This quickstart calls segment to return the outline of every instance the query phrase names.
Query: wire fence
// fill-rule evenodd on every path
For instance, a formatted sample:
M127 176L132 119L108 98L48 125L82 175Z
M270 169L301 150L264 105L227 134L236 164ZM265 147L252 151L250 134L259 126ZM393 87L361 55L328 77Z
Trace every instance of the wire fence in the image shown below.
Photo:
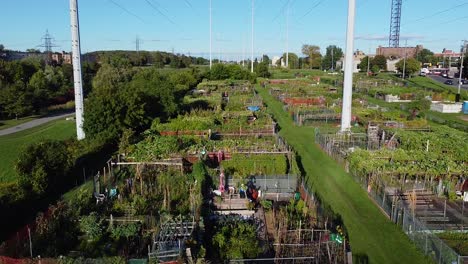
M388 186L382 181L377 181L372 189L366 177L362 177L348 168L348 164L346 160L346 153L349 148L358 147L362 146L365 150L365 145L360 136L358 140L350 138L346 144L341 141L343 135L321 134L317 129L316 134L316 141L327 154L333 158L339 163L344 166L349 173L360 186L367 191L369 196L391 220L401 228L421 251L427 256L431 257L436 263L443 264L461 264L468 263L468 256L461 256L450 247L433 232L426 224L422 222L410 207L399 198L399 189ZM389 193L388 190L394 189L394 193Z

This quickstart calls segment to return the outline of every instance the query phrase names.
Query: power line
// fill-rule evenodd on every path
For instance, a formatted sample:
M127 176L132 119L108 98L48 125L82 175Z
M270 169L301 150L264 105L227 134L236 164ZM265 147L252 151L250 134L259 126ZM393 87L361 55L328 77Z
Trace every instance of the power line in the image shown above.
M174 25L178 25L172 20L157 7L151 2L149 0L145 0L148 4L149 5L156 11L165 18L171 23Z
M185 3L192 9L193 9L193 5L187 0L184 0Z
M468 2L464 2L464 3L451 7L441 11L439 11L430 15L423 17L418 19L412 20L406 23L405 26L409 24L410 24L424 20L449 11L460 7L466 5L468 5Z
M282 7L277 15L273 18L271 22L273 22L277 20L281 15L282 14L283 14L290 1L291 0L287 0L285 4Z
M142 22L146 24L147 22L139 16L133 13L124 7L113 0L107 0L112 3L124 11L128 14L136 18Z
M299 20L299 21L301 20L308 15L316 8L324 2L326 0L321 0L319 1L306 12Z

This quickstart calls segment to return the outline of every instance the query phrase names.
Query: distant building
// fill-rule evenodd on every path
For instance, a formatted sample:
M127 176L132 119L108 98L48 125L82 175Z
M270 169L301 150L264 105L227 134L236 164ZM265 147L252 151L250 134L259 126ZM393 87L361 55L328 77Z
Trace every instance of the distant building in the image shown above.
M282 61L282 57L278 56L274 56L272 59L272 66L277 66L277 64L281 59Z
M355 73L359 72L359 68L358 67L362 60L364 58L367 56L363 51L357 50L357 51L353 53L353 72ZM336 69L342 69L344 72L345 59L346 55L336 62ZM372 59L373 55L369 55Z
M385 47L379 46L376 50L376 55L382 55L388 58L405 58L403 57L411 58L415 58L418 51L422 50L424 46L420 45L415 46L417 47L400 47L396 48L392 47Z
M387 71L392 72L396 72L394 73L398 72L396 65L400 60L401 59L387 59Z
M460 59L462 55L462 53L456 53L451 50L443 49L444 50L440 53L436 53L435 52L434 57L444 58L459 59Z
M51 61L53 61L58 64L71 64L72 62L72 58L71 53L67 53L63 51L61 53L57 52L51 54Z

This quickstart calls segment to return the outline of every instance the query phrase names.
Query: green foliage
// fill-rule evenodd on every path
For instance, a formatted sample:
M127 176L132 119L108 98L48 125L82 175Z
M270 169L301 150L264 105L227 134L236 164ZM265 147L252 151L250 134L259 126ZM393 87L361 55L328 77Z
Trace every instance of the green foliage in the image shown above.
M271 73L269 71L269 63L265 61L264 62L258 63L256 67L254 69L255 72L258 77L268 78L271 77Z
M116 140L125 129L131 129L138 132L146 128L150 125L152 119L157 118L166 119L176 114L183 102L183 97L190 87L195 86L196 80L194 76L187 72L164 75L160 74L157 68L151 68L143 69L136 73L134 70L126 68L117 68L110 65L103 65L94 79L94 90L86 103L84 129L87 135L92 138L97 137L101 137L107 139Z
M312 69L316 69L320 68L321 64L322 56L320 52L320 47L315 45L308 45L304 44L302 47L302 52L306 57L306 64L308 68Z
M223 260L250 258L256 258L262 251L257 239L255 226L245 222L237 221L233 221L221 227L221 229L213 236L212 241L213 246L216 248Z
M119 256L114 256L116 257L105 257L94 259L86 259L82 257L74 259L75 258L66 257L60 258L58 261L59 264L81 264L85 263L102 264L123 264L127 263L125 259L124 258Z
M226 173L235 177L239 177L244 178L250 175L283 175L288 173L287 158L283 155L274 155L264 154L256 155L236 154L232 154L232 159L230 160L223 161L222 165Z
M441 233L438 233L437 236L442 239L445 243L452 248L459 254L463 256L467 256L468 254L468 234L466 233L445 232Z
M130 154L135 160L140 161L148 161L157 160L169 157L171 153L178 153L183 150L195 144L195 138L190 136L172 137L165 137L152 134L147 136L144 140L140 142L135 145L135 149Z
M252 75L248 70L244 69L239 65L233 65L215 64L212 68L207 74L208 78L211 80L224 80L228 79L239 80L247 80L254 81L256 77Z
M160 132L165 131L200 131L204 130L213 129L217 120L215 113L210 116L200 116L196 114L187 115L183 116L179 115L177 118L173 119L166 123L160 123L158 120L151 125L151 130Z
M122 224L114 225L109 228L111 233L111 237L115 239L116 240L126 239L127 241L132 238L138 235L139 232L141 227L139 223L125 223L127 224Z
M402 59L396 63L397 70L400 72L403 72L403 67L405 70L405 76L409 77L414 74L418 72L420 72L419 71L421 67L421 63L415 59L413 58L407 58L405 64L405 59Z
M336 69L336 62L342 58L344 53L343 52L341 48L336 46L337 45L331 45L326 48L326 53L323 57L322 62L322 69L326 69L328 70L332 69Z
M464 161L467 156L468 145L467 141L468 137L465 133L446 127L433 127L431 132L419 132L400 130L396 131L396 137L400 143L399 149L392 151L385 149L375 151L357 150L350 155L349 159L350 163L350 167L365 175L378 171L393 172L397 174L405 174L411 177L418 175L444 176L452 174L459 175L468 169ZM425 152L427 147L429 147L429 151Z
M288 54L288 69L299 69L299 58L297 54L290 52ZM283 57L283 62L285 65L286 61L286 53L283 53L282 59ZM280 59L277 63L281 63ZM282 65L278 65L276 66L280 66Z
M104 233L103 219L102 219L98 216L96 212L92 212L92 213L86 216L82 216L79 223L79 227L82 233L84 233L86 237L89 242L98 241L100 240Z
M40 213L35 220L36 228L35 232L32 235L35 253L45 257L53 257L58 255L67 253L68 249L72 247L77 241L77 237L76 218L70 208L64 203L59 203L55 206L50 206L46 214Z
M360 70L366 72L368 68L373 72L373 73L377 73L381 71L386 71L387 69L387 60L385 56L381 55L376 55L376 56L370 59L369 56L367 56L361 59L361 63L358 66ZM370 62L370 66L368 67L368 66L369 61Z
M54 188L61 186L67 182L66 175L69 171L72 165L70 155L67 149L67 146L64 142L49 140L30 145L20 153L18 160L15 167L20 178L21 184L32 190L36 195L41 195L48 191L54 192Z
M43 67L41 61L32 58L28 58L23 60L11 62L0 60L0 117L21 117L36 112L36 113L50 105L60 103L64 103L69 100L69 91L72 81L72 75L66 75L67 66L54 67L50 66Z
M377 66L379 70L386 71L387 69L387 60L385 56L381 55L376 55L372 60L371 64L372 68L375 66ZM375 73L374 70L373 72Z

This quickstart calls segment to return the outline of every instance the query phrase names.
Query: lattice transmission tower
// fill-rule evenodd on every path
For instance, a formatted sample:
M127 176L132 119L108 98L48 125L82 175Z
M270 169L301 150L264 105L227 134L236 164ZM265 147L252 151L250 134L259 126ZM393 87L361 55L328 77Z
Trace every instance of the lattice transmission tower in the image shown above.
M392 0L391 13L390 28L389 43L389 47L399 47L400 33L401 19L402 1L404 0Z
M45 49L44 52L46 54L46 58L45 59L47 64L51 64L50 63L52 59L52 48L55 47L59 47L52 42L55 40L49 33L47 29L46 32L44 36L42 38L43 44L39 45L38 46L38 47L42 47Z

